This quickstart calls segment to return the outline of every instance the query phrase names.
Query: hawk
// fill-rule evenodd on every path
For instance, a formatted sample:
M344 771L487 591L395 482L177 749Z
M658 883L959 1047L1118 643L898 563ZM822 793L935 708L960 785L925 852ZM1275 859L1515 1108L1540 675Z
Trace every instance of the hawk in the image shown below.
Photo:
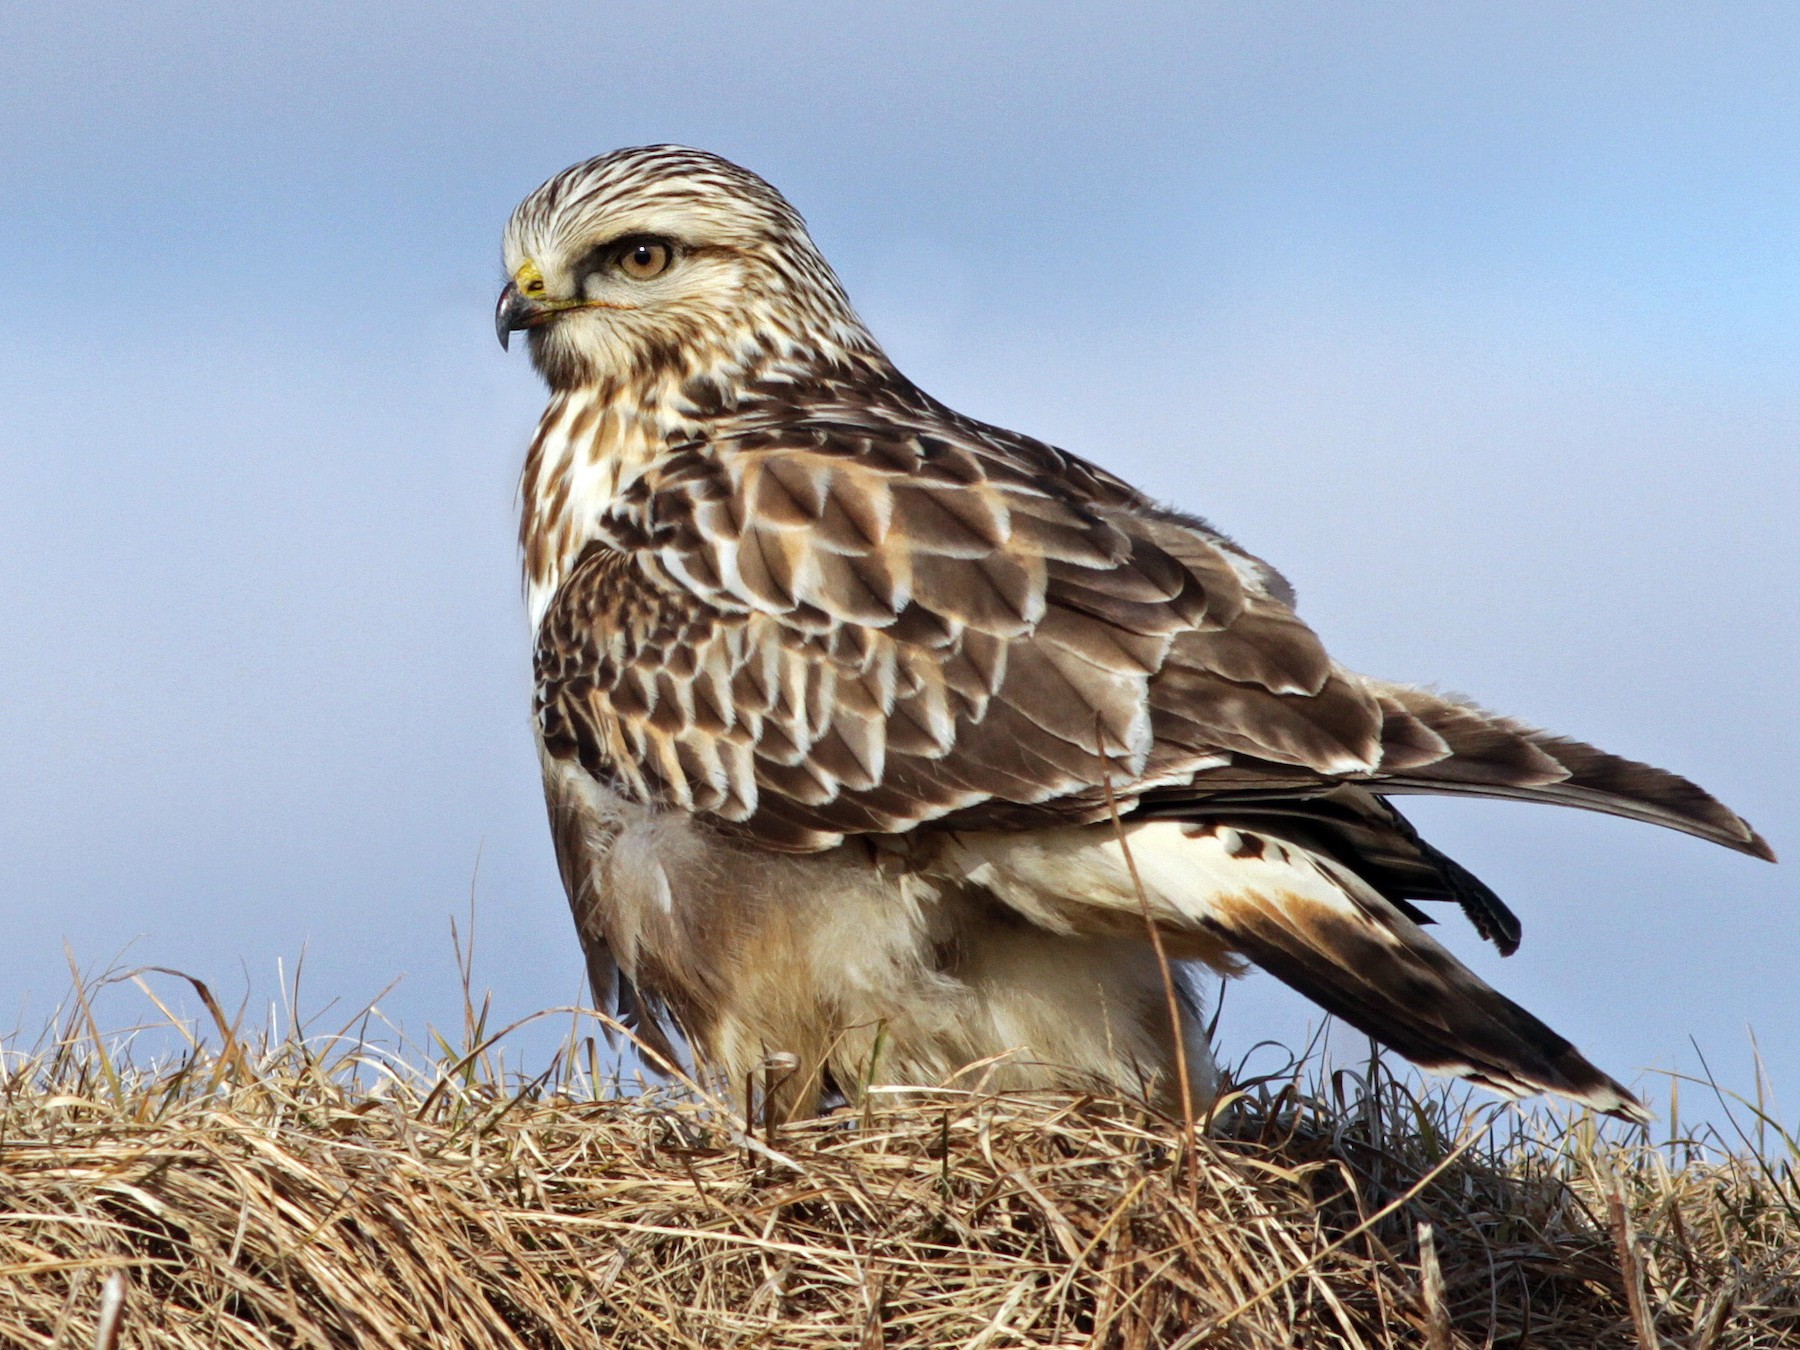
M1211 1100L1217 1075L1197 1006L1196 978L1256 965L1412 1061L1515 1097L1547 1091L1626 1118L1647 1118L1632 1095L1536 1017L1483 982L1426 932L1425 904L1452 903L1504 954L1518 946L1520 922L1488 887L1419 836L1391 801L1404 793L1464 794L1572 805L1669 826L1764 859L1773 854L1748 824L1690 781L1431 691L1361 676L1335 663L1297 613L1282 575L1219 531L1064 450L955 412L903 377L862 323L794 208L762 178L713 154L665 145L618 150L563 170L523 200L505 230L499 340L521 329L551 394L523 468L521 544L534 651L536 730L555 849L596 997L666 1056L679 1032L698 1064L739 1081L775 1053L795 1056L780 1107L802 1113L870 1084L1078 1085L1140 1094L1170 1110Z

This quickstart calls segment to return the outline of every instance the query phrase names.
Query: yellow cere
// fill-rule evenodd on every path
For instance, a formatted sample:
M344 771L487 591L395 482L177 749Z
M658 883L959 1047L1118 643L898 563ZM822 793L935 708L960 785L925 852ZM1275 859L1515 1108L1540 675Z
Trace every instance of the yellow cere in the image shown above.
M527 258L514 273L513 280L522 292L532 295L540 294L546 288L542 273L534 261Z

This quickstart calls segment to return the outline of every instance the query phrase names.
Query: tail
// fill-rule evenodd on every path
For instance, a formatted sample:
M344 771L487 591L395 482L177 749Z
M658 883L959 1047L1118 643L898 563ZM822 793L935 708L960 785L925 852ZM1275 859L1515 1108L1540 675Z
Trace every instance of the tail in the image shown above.
M1277 829L1249 829L1212 821L1159 820L1127 823L1120 833L1109 824L1020 834L970 834L958 840L964 879L983 886L1031 920L1054 929L1120 936L1147 903L1171 950L1231 971L1241 957L1261 967L1328 1011L1429 1070L1463 1077L1511 1098L1550 1092L1627 1120L1645 1122L1650 1116L1634 1096L1538 1018L1485 983L1359 875L1338 861L1281 836Z
M1690 780L1652 766L1612 755L1582 742L1545 732L1424 689L1366 679L1384 713L1382 763L1370 790L1382 793L1457 794L1536 801L1574 806L1673 828L1768 861L1776 860L1771 847L1748 823Z

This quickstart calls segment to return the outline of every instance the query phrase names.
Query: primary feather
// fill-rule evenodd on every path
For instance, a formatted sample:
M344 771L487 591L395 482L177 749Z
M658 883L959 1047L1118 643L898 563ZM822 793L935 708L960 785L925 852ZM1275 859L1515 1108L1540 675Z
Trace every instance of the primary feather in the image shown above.
M1212 1062L1190 1006L1172 1027L1145 915L1177 958L1230 973L1248 959L1417 1062L1515 1095L1548 1090L1630 1117L1642 1112L1630 1094L1424 934L1416 901L1452 901L1504 952L1518 945L1518 921L1479 880L1419 838L1386 798L1409 792L1460 793L1571 804L1666 825L1765 858L1768 846L1740 819L1689 781L1427 691L1360 677L1331 661L1278 573L1200 520L1159 506L1118 478L1062 450L955 413L904 379L861 324L793 209L759 177L703 152L664 146L618 151L560 173L520 204L507 229L500 333L523 329L553 393L524 467L522 541L535 643L538 729L557 852L599 999L620 998L648 1036L679 1028L702 1063L738 1076L776 1051L800 1057L788 1105L803 1110L852 1082L943 1082L974 1064L996 1085L1094 1081L1170 1100L1179 1038L1204 1097Z

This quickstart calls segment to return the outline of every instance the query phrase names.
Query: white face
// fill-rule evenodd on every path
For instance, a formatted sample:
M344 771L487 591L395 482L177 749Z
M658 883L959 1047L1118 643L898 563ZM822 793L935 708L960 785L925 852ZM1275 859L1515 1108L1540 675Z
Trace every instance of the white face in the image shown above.
M717 345L745 316L754 255L740 245L723 243L712 224L689 213L639 211L584 216L557 231L508 231L506 261L513 285L528 306L533 362L553 383L586 382L610 376L616 379L672 363L675 352L698 352Z
M511 281L497 317L503 340L510 329L529 328L533 362L554 386L690 375L778 346L832 343L845 322L861 330L795 212L763 181L715 157L669 147L615 153L565 171L531 194L514 213L505 235L504 260Z

